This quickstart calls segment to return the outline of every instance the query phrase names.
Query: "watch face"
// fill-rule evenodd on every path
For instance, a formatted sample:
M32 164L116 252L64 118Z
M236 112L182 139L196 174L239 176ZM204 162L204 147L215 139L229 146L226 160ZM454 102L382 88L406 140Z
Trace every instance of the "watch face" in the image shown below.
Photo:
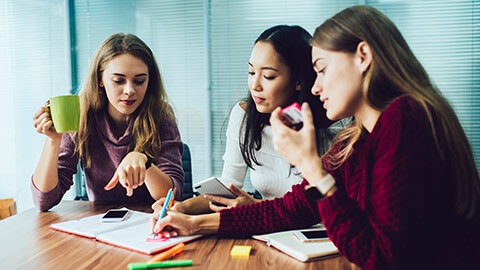
M305 191L306 196L310 199L316 201L318 201L324 198L324 195L319 191L317 187L313 186L309 186Z

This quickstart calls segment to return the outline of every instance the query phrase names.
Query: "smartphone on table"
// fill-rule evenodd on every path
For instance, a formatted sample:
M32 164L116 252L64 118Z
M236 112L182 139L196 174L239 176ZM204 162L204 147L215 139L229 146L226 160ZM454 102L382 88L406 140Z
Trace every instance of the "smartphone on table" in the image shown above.
M307 230L302 230L294 232L294 234L300 241L305 242L318 242L325 241L329 240L327 232L325 229L309 229Z
M215 177L210 177L198 183L194 184L194 188L201 194L204 195L211 195L220 196L231 199L235 199L237 196L226 186L217 178ZM212 201L215 205L220 206L225 206L225 205Z
M130 214L130 211L125 209L110 209L103 217L102 215L101 221L104 222L120 222L126 219L127 219Z

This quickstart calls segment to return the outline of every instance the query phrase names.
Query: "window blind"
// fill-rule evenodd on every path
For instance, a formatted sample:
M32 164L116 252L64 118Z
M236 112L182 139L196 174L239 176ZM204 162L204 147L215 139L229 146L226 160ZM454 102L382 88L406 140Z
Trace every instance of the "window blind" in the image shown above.
M78 89L80 89L85 79L86 73L89 67L90 62L96 50L105 39L111 35L119 32L130 33L135 33L135 1L131 0L104 0L100 1L84 0L74 0L74 18L73 23L75 23L75 41L74 48L77 61L76 65L77 77L79 82Z
M480 16L479 1L399 0L355 1L341 0L335 1L317 0L307 1L239 0L235 1L219 0L159 1L149 0L74 0L73 4L76 39L72 49L76 52L76 77L82 82L94 51L106 37L117 32L135 33L152 48L159 65L168 95L176 113L182 138L191 147L194 182L212 175L220 176L223 165L226 120L230 110L235 103L248 95L247 77L249 57L254 41L263 30L278 24L298 24L311 33L327 18L346 7L357 4L368 4L378 8L394 21L433 80L455 109L471 143L478 168L480 168ZM37 134L32 125L33 114L49 97L68 93L70 87L68 33L68 17L64 0L41 1L27 0L20 1L6 0L0 2L0 60L0 78L4 83L2 92L5 102L0 111L3 115L5 132L0 135L4 151L0 158L0 197L16 197L19 212L32 206L30 188L30 177L38 161L45 138ZM208 152L212 143L212 160L213 172L209 170ZM211 103L211 113L208 108L207 103Z
M204 17L204 9L203 0L176 1L137 1L136 12L137 33L146 40L154 52L164 81L164 85L174 109L183 141L189 145L192 156L192 173L194 182L200 181L210 176L209 166L210 162L208 102L208 69L206 51Z
M66 30L68 25L64 11L64 0L40 1L19 1L7 0L0 2L0 57L1 61L0 70L0 79L3 83L1 92L3 103L0 109L3 121L2 128L5 132L0 133L0 140L2 144L2 153L0 157L0 198L15 197L19 212L33 207L30 186L31 176L38 162L46 136L38 134L33 126L33 117L36 111L52 96L64 94L68 94L69 88L67 80L68 74L66 55L69 50L66 47Z

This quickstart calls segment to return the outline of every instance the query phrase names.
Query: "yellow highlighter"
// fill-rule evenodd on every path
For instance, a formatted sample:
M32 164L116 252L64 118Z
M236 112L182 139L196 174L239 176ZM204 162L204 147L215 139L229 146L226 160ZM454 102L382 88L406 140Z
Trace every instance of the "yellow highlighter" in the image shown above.
M251 246L242 246L236 245L232 248L231 252L231 256L249 256L251 250Z

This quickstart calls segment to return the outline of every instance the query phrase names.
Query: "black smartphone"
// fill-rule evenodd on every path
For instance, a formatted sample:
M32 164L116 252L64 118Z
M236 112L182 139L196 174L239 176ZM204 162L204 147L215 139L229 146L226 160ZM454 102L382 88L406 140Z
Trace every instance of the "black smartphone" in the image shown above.
M300 241L305 242L312 242L325 241L329 240L328 235L326 230L322 229L315 229L313 230L304 230L298 231L294 233L295 235Z
M129 210L119 209L114 209L110 210L101 218L102 222L120 222L124 220L129 216L130 212Z

